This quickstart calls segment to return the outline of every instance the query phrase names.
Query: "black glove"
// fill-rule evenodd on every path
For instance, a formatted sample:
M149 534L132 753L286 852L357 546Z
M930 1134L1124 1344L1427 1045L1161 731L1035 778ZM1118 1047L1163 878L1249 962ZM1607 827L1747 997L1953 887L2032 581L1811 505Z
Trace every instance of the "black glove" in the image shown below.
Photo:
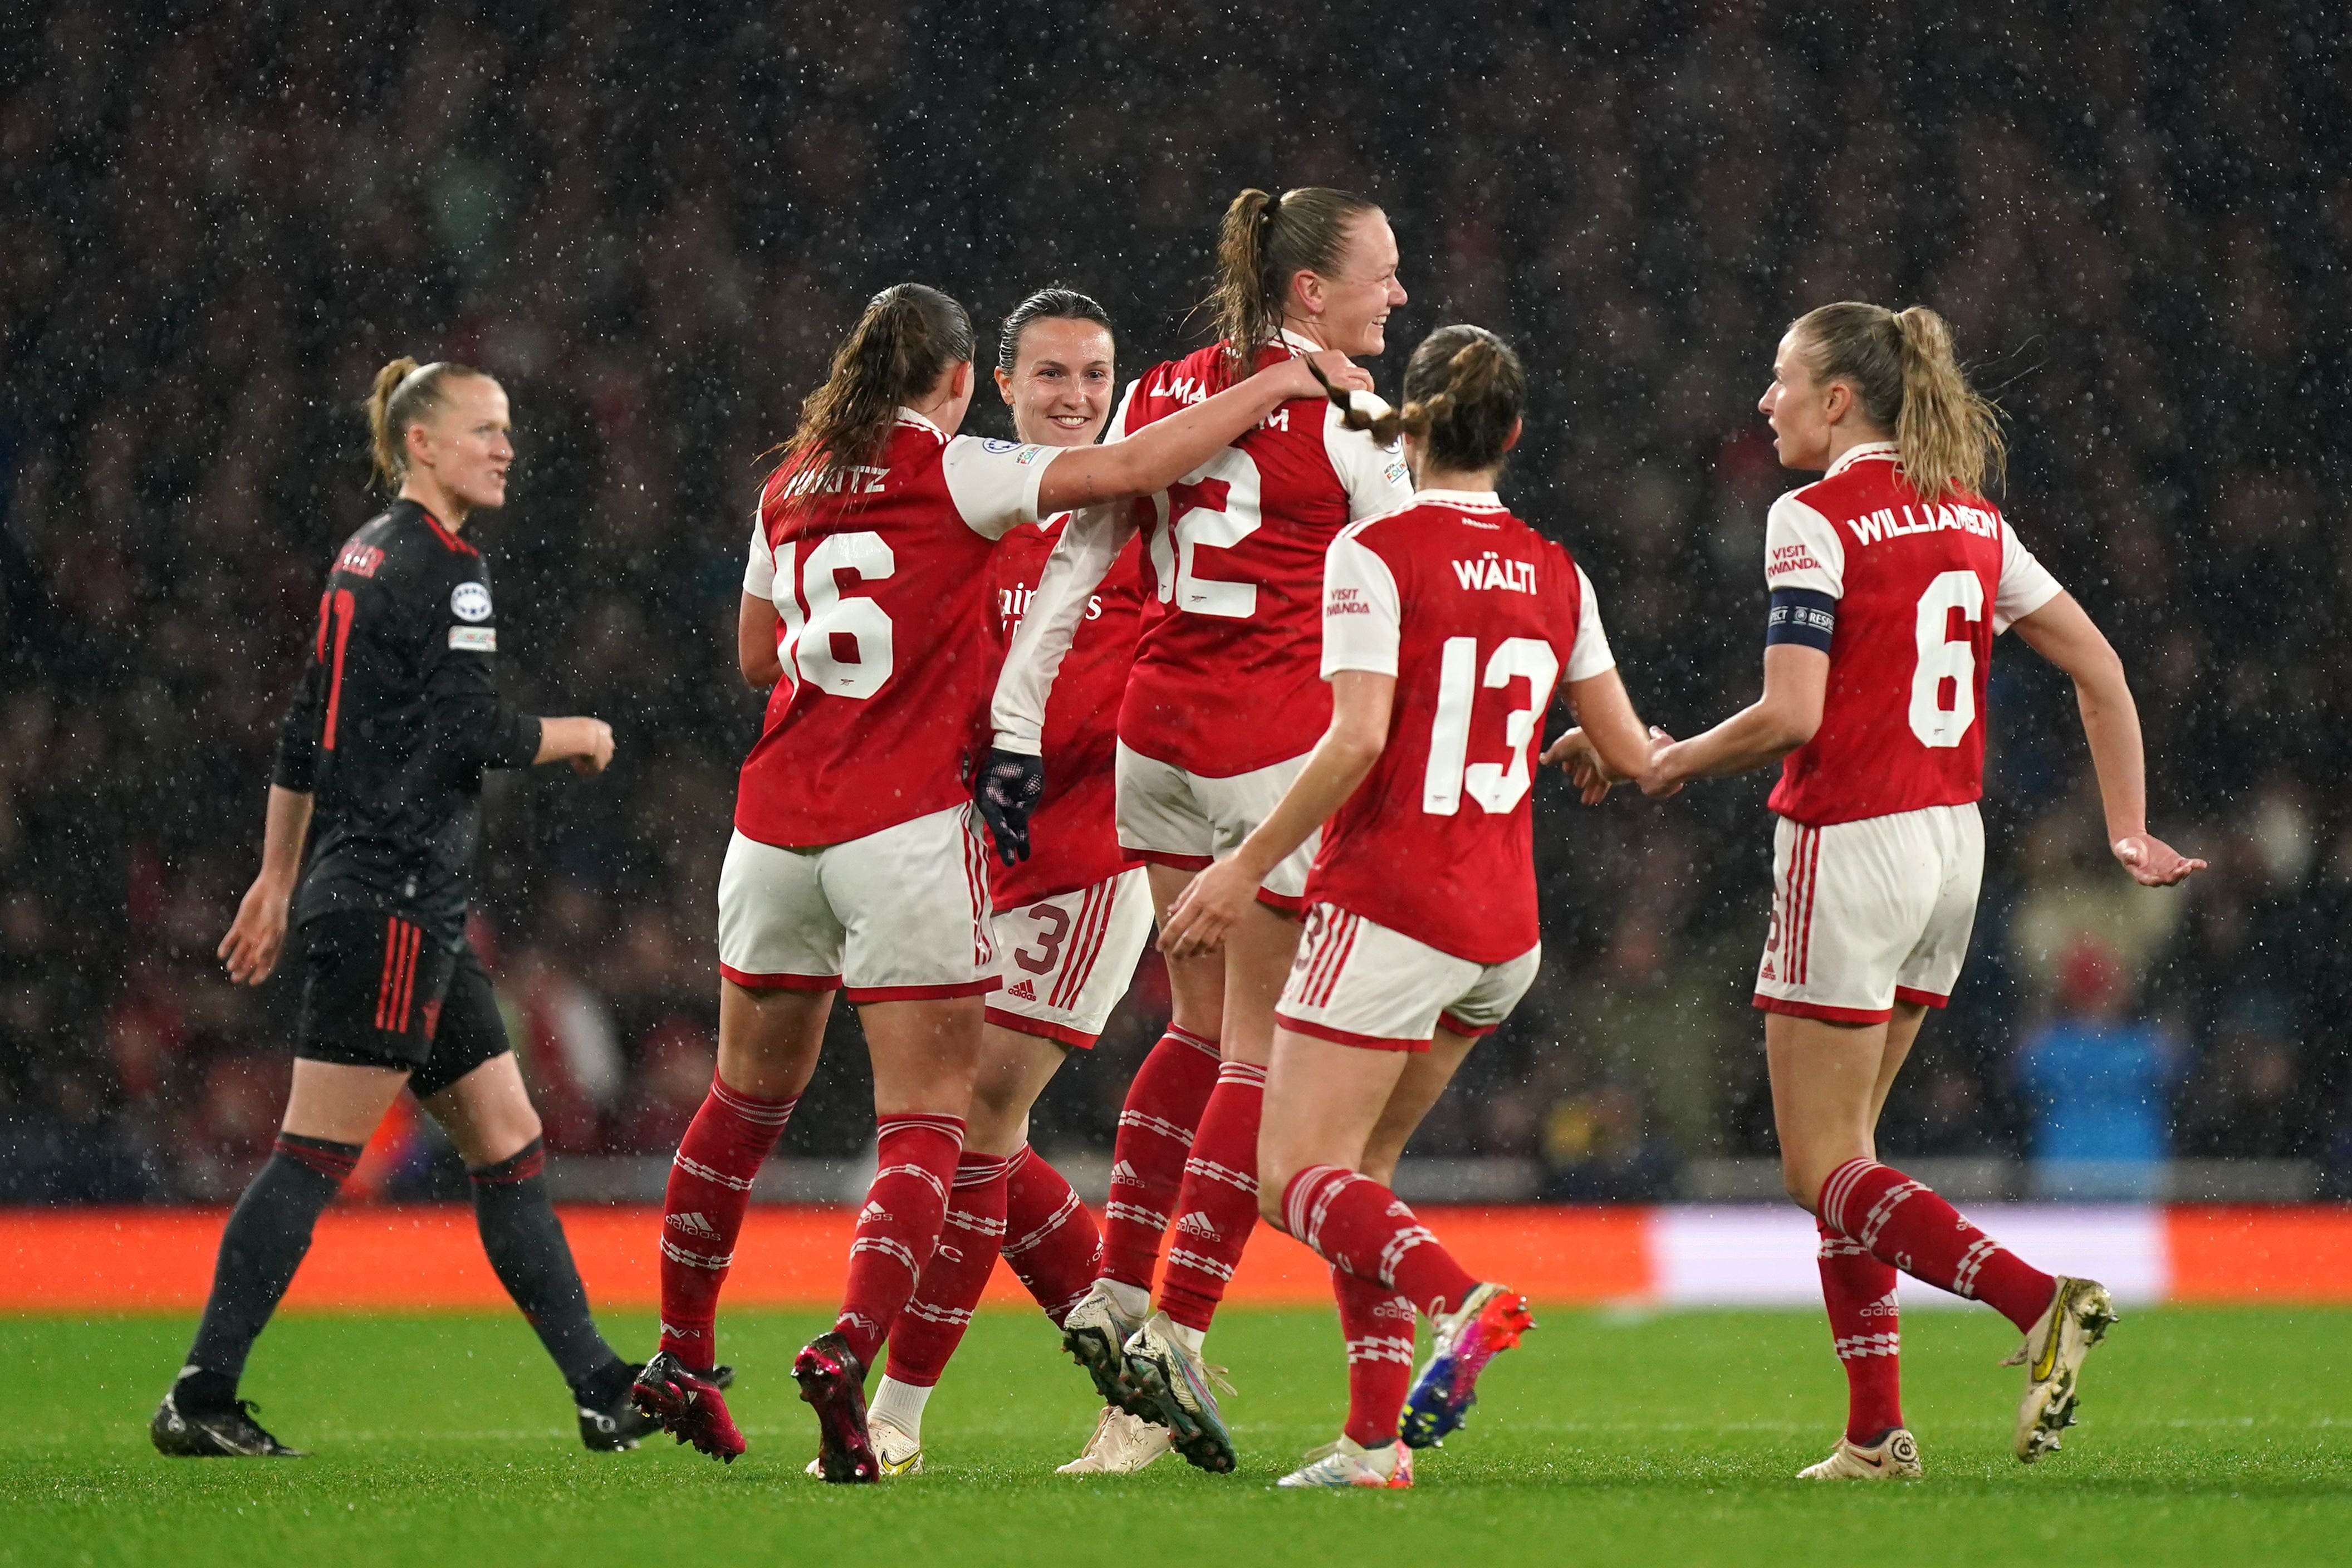
M1041 757L992 749L975 781L974 802L988 827L1001 858L1008 868L1030 858L1028 819L1045 788L1045 767Z

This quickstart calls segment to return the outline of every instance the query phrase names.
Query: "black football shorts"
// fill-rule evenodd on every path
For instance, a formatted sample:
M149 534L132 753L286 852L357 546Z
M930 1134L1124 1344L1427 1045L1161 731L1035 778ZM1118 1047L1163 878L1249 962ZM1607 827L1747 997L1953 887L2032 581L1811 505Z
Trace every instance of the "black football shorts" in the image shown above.
M301 925L305 981L296 1055L306 1059L409 1071L409 1087L419 1100L427 1099L510 1047L491 983L469 943L452 953L415 923L383 912L335 911L318 915Z

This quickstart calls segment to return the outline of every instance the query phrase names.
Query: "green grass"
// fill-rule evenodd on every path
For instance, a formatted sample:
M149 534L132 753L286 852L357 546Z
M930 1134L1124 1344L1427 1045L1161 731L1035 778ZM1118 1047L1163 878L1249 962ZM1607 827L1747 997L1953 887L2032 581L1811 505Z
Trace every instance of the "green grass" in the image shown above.
M737 1313L723 1326L751 1455L730 1468L673 1447L608 1457L581 1450L562 1394L525 1329L510 1316L290 1317L271 1328L246 1378L274 1431L316 1456L303 1462L165 1461L148 1449L143 1424L186 1342L189 1322L171 1318L0 1319L0 1564L244 1563L483 1565L864 1563L907 1568L989 1563L1156 1564L1559 1564L2286 1563L2352 1560L2352 1312L2136 1310L2089 1363L2084 1421L2061 1455L2029 1472L2005 1451L2018 1374L1993 1365L2015 1339L1990 1313L1915 1313L1906 1326L1907 1417L1921 1438L1930 1479L1917 1486L1800 1487L1790 1475L1824 1451L1843 1414L1843 1388L1818 1318L1805 1313L1579 1314L1555 1309L1523 1350L1496 1363L1471 1427L1425 1461L1414 1492L1296 1495L1271 1487L1301 1450L1335 1434L1343 1402L1341 1359L1328 1313L1229 1312L1211 1342L1242 1391L1227 1404L1244 1458L1239 1475L1209 1478L1168 1458L1140 1478L1080 1483L1049 1474L1089 1432L1094 1405L1039 1319L984 1313L926 1417L929 1473L876 1489L826 1488L800 1475L814 1437L785 1371L813 1317ZM651 1322L627 1315L607 1324L624 1347L650 1343Z

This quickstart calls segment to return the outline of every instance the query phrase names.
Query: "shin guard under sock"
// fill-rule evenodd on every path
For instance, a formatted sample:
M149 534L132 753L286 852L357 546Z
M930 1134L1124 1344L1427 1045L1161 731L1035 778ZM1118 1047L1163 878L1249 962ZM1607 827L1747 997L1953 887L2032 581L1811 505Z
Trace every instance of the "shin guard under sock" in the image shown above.
M1160 1305L1173 1322L1205 1332L1258 1219L1255 1160L1266 1068L1240 1061L1222 1065L1186 1163L1176 1205L1177 1218L1160 1290Z
M1899 1320L1895 1268L1874 1258L1859 1244L1821 1222L1819 1233L1819 1273L1836 1352L1849 1382L1849 1412L1845 1437L1860 1447L1874 1444L1889 1429L1904 1426L1900 1404Z
M492 1268L556 1364L581 1406L602 1411L616 1403L629 1380L626 1366L596 1329L574 1259L546 1189L544 1140L536 1139L508 1160L468 1173L480 1237Z
M966 1152L960 1155L937 1245L889 1333L886 1375L899 1384L923 1389L935 1385L964 1334L997 1259L1006 1231L1006 1158Z
M1003 1259L1057 1327L1090 1288L1100 1270L1104 1245L1091 1215L1059 1172L1025 1144L1008 1161Z
M1199 1121L1216 1083L1220 1064L1218 1043L1171 1025L1135 1075L1118 1120L1108 1194L1103 1218L1103 1277L1150 1293Z
M1307 1167L1292 1178L1283 1196L1284 1227L1336 1267L1388 1286L1410 1300L1417 1310L1433 1318L1458 1310L1479 1282L1460 1267L1390 1188L1357 1172L1329 1165Z
M2022 1331L2029 1331L2054 1297L2055 1279L2022 1261L1960 1215L1938 1194L1896 1170L1867 1159L1854 1159L1837 1168L1824 1182L1815 1208L1818 1219L1864 1247L1874 1257L1940 1289L1994 1306Z
M210 1376L187 1380L186 1395L195 1402L221 1393L217 1380L226 1380L226 1395L211 1407L224 1407L234 1400L236 1386L251 1347L285 1293L310 1244L315 1223L355 1166L363 1146L281 1133L269 1158L241 1196L223 1232L216 1261L215 1277L187 1363Z
M660 1251L660 1348L695 1370L707 1370L716 1363L715 1312L759 1170L787 1125L798 1098L763 1099L736 1091L714 1077L710 1090L680 1142L667 1181Z
M950 1185L958 1165L964 1124L961 1117L912 1112L878 1118L877 1172L857 1219L849 1258L843 1307L835 1325L861 1366L869 1369L939 1243Z

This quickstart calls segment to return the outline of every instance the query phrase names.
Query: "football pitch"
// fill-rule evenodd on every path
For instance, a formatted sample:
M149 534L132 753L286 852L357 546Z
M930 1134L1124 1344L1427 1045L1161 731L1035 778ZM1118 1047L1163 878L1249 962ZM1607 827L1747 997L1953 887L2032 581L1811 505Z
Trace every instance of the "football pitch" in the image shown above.
M2344 1563L2352 1537L2352 1311L2134 1310L2088 1364L2083 1422L2060 1456L2026 1471L2005 1447L2019 1373L1994 1365L2016 1340L1990 1312L1913 1312L1905 1325L1907 1415L1930 1473L1920 1485L1801 1486L1791 1472L1825 1453L1843 1415L1843 1387L1818 1318L1804 1312L1580 1312L1551 1309L1525 1347L1496 1363L1469 1428L1423 1461L1413 1492L1288 1493L1272 1486L1303 1450L1335 1435L1343 1405L1341 1348L1329 1313L1234 1310L1210 1342L1241 1391L1226 1404L1244 1458L1239 1474L1211 1478L1168 1458L1140 1477L1080 1481L1050 1474L1089 1434L1095 1404L1037 1316L984 1311L926 1415L927 1474L868 1489L828 1488L801 1475L814 1431L785 1371L814 1314L737 1312L721 1323L751 1454L729 1468L667 1444L623 1456L584 1452L562 1390L523 1325L510 1315L290 1315L270 1328L246 1378L268 1426L315 1457L300 1461L164 1460L149 1448L143 1425L185 1345L190 1321L167 1316L0 1318L0 1565L203 1564L881 1563L1301 1564L2226 1563ZM651 1344L650 1317L611 1314L606 1327L624 1349Z

